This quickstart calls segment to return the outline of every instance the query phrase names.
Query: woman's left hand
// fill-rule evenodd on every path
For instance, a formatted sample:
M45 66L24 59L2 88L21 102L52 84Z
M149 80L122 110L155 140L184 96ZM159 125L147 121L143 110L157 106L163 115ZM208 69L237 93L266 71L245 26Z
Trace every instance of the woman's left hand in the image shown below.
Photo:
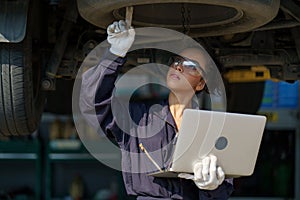
M205 157L200 161L196 163L195 163L193 167L194 175L189 174L185 173L180 173L177 177L188 179L190 179L194 181L198 188L208 190L212 190L216 189L219 185L221 185L225 178L225 174L221 167L217 165L217 157L213 155L210 155Z

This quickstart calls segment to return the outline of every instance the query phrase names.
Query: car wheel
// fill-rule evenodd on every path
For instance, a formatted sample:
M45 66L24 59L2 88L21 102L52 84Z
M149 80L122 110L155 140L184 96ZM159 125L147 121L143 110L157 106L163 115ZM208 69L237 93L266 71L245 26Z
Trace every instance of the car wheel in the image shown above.
M0 133L7 136L12 135L27 135L32 133L37 129L43 109L44 99L38 83L37 77L39 77L36 71L34 72L31 62L31 50L23 43L19 44L1 44L0 49L0 101Z
M266 24L276 16L279 9L280 0L260 1L262 0L203 0L199 2L198 0L113 0L77 0L78 8L80 15L89 22L104 29L111 23L116 20L124 19L127 6L134 6L133 19L132 23L134 27L144 27L151 26L168 28L182 31L183 24L190 28L189 35L193 37L208 36L213 36L245 32Z
M242 113L249 114L257 114L258 111L261 105L262 99L263 98L265 82L247 82L245 83L229 83L227 86L227 111L232 112Z
M7 136L13 136L28 135L37 130L43 110L45 97L41 89L41 74L42 68L37 58L33 57L32 38L31 23L28 21L26 35L23 41L19 43L0 43L0 119L0 134Z

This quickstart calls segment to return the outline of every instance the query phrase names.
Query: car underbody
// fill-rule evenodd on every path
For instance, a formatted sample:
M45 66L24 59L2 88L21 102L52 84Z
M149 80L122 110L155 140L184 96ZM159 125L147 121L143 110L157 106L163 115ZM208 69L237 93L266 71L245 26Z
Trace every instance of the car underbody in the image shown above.
M72 85L81 64L92 49L106 39L106 26L116 20L124 19L127 6L134 6L132 25L137 28L142 27L160 27L172 29L186 34L208 47L213 53L216 59L224 68L223 76L228 80L228 111L248 113L255 113L260 105L265 80L272 79L293 82L300 79L300 2L296 0L270 0L266 1L258 0L201 0L113 0L51 0L47 1L37 0L5 0L0 2L0 71L0 135L28 135L37 129L43 111L70 113L71 109ZM130 55L136 60L141 55L139 51Z

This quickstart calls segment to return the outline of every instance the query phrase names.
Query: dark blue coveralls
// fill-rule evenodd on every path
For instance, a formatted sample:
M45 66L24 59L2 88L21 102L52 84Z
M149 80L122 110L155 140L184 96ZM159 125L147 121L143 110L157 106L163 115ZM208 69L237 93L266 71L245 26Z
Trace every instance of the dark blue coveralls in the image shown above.
M130 171L130 169L139 167L146 168L148 172L157 170L149 159L144 159L134 158L122 152L143 153L139 146L141 142L148 152L159 151L159 155L153 158L162 169L167 167L172 154L172 145L167 145L173 142L177 130L175 123L169 109L168 100L160 101L161 108L150 112L150 106L143 103L131 103L129 106L129 112L133 122L142 127L148 124L148 128L142 131L146 136L151 128L155 129L156 125L162 127L158 132L147 137L138 137L141 131L134 127L125 119L123 125L127 127L129 131L125 132L120 127L120 121L117 126L116 117L112 115L111 104L114 97L113 92L115 86L114 84L118 76L118 69L124 65L126 59L114 55L107 51L101 59L98 65L86 71L82 77L82 84L80 94L80 109L83 114L93 107L96 112L98 121L104 133L109 137L113 137L121 149L122 153L122 160L123 178L127 194L137 196L138 200L163 199L174 199L195 200L199 199L203 200L212 199L228 199L233 190L232 180L225 180L216 190L202 190L197 187L193 181L179 178L158 178L148 175L143 171L136 173L136 171ZM93 103L89 98L92 96L90 92L97 88L96 96ZM122 115L122 109L119 114Z

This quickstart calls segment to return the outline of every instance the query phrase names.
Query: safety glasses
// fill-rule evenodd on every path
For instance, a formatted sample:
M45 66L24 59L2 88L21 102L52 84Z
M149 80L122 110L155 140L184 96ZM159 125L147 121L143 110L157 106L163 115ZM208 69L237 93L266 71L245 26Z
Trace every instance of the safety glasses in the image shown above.
M199 77L205 75L203 74L204 72L200 65L197 61L192 60L179 56L171 56L168 63L169 66L181 72L183 72L187 73L192 76Z

